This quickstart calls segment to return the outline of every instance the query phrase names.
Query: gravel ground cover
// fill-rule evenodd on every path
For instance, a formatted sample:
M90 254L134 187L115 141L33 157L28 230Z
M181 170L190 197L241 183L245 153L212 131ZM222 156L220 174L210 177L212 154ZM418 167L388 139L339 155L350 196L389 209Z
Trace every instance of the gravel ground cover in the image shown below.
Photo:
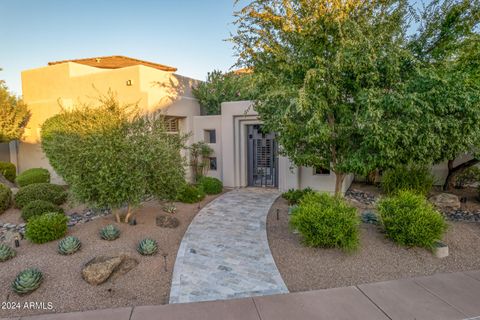
M184 233L193 218L199 210L199 204L187 204L177 203L177 212L173 215L181 222L177 228L162 228L156 225L156 216L164 213L160 204L155 201L145 203L137 212L137 225L116 224L114 216L110 215L84 223L80 223L69 229L68 235L78 236L82 243L82 249L69 257L57 254L58 241L40 245L33 244L26 240L22 240L16 257L0 264L0 302L3 304L0 309L0 317L18 316L45 313L78 311L139 305L155 305L168 303L173 268L178 248ZM81 276L81 270L84 264L94 257L102 255L113 256L124 253L139 261L139 265L121 277L117 277L97 286L93 286L84 281ZM36 267L44 273L44 280L39 289L26 296L19 296L11 291L10 285L19 271L30 267ZM159 251L156 255L148 257L140 255L136 250L137 242L147 237L155 239L159 245ZM99 239L98 231L104 226L112 223L117 225L121 231L120 237L112 242ZM21 222L20 211L16 209L10 209L0 216L2 221L17 224ZM25 302L44 302L45 309L39 305L31 309L23 308ZM209 196L200 203L201 208L219 195ZM166 254L167 262L165 271L164 254ZM49 302L54 309L48 309ZM19 303L20 309L14 307Z
M270 210L267 221L267 231L270 248L278 268L289 290L293 292L339 287L381 281L427 275L444 272L453 272L480 269L480 223L456 222L448 222L449 228L444 238L444 242L448 244L450 253L449 257L442 259L435 258L432 253L424 249L401 247L388 240L376 225L362 223L360 235L360 249L351 255L336 249L308 248L302 245L300 235L292 233L288 226L288 206L286 201L279 197ZM375 187L367 186L368 191L375 191ZM367 209L364 205L360 205L360 211ZM277 209L279 209L279 218L277 221ZM362 188L358 184L355 189Z

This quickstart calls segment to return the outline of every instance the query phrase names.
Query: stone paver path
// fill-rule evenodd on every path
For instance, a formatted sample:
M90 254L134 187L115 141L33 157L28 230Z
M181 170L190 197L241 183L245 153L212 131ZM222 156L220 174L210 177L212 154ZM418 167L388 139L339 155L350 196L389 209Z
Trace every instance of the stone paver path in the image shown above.
M279 195L278 190L254 188L245 188L231 191L221 196L202 209L193 220L186 232L179 248L175 264L170 295L170 303L180 303L227 299L275 294L288 292L272 257L268 243L266 231L266 218L269 210L274 201Z

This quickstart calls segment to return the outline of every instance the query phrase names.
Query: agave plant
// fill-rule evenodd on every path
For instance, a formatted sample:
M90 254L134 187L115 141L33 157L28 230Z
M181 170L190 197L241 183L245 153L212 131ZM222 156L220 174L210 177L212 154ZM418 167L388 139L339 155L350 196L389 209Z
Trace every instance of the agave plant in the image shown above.
M15 257L16 253L14 249L13 249L7 245L3 244L0 244L0 262L3 262Z
M120 233L120 231L116 226L112 225L108 225L106 226L100 230L100 236L102 239L111 241L116 239L119 237Z
M58 252L63 255L70 255L74 253L80 249L81 247L81 243L79 239L75 237L71 236L68 236L60 241L58 247Z
M30 268L20 272L15 279L12 284L12 288L16 293L21 295L29 293L37 289L41 284L43 280L43 276L42 272L35 268Z
M158 249L158 245L156 241L147 237L139 242L137 249L138 252L143 255L153 255L157 253Z
M174 203L168 203L161 209L166 212L171 214L175 214L177 210L177 209Z

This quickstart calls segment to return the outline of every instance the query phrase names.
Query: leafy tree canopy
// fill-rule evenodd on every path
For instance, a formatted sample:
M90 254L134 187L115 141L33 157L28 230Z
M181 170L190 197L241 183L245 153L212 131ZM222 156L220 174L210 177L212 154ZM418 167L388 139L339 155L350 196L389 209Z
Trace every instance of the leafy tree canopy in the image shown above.
M11 94L3 81L0 81L0 143L18 139L22 136L25 127L30 117L30 113L26 105L22 100Z
M205 110L207 114L212 115L220 114L221 110L221 103L224 102L233 101L252 100L256 98L254 79L253 74L247 70L241 70L234 72L225 73L215 70L207 75L207 81L199 84L193 91L194 95L198 99L200 104Z
M472 144L478 129L478 83L472 75L476 74L478 80L478 55L475 28L478 22L478 1L435 1L416 16L406 0L361 1L298 1L254 0L237 13L238 31L233 37L239 57L239 64L254 69L260 94L255 107L267 127L278 134L284 153L298 165L324 167L331 167L337 176L336 192L339 192L344 175L352 172L364 174L377 167L384 168L410 162L430 164L441 159L447 143L444 137L454 131L456 137L468 135L466 144ZM408 37L407 32L414 17L420 25L413 37ZM466 115L471 126L468 130L463 129L461 114ZM465 64L474 58L477 62Z
M138 204L148 196L154 196L161 199L175 199L178 189L184 182L184 160L180 153L184 143L184 136L167 133L164 126L164 118L160 115L141 115L136 106L120 104L114 95L110 95L100 98L97 106L80 105L70 111L65 111L47 120L42 127L42 147L55 171L68 183L75 198L82 202L101 207L119 208L128 204L127 222L131 215L130 208Z

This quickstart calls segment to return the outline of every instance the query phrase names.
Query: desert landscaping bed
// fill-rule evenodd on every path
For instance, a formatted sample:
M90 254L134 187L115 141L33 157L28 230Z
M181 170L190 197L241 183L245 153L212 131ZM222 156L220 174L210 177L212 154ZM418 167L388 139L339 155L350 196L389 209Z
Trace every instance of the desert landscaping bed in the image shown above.
M199 209L219 195L206 197L202 202L193 204L176 203L177 211L174 215L181 223L175 228L162 228L156 225L156 218L160 215L171 215L162 211L162 206L156 201L145 202L138 212L136 218L137 225L117 224L113 215L109 215L84 223L80 223L69 229L68 234L79 238L83 244L81 250L70 256L64 256L57 253L58 240L41 245L33 244L26 240L21 241L15 258L2 263L0 277L0 294L2 302L14 302L22 305L26 302L44 302L46 308L50 302L54 310L24 309L10 310L0 309L0 317L26 315L44 313L78 311L138 305L155 305L168 303L173 268L178 248L185 231ZM82 279L82 268L86 262L97 256L116 256L125 254L138 261L138 265L126 274L112 278L97 286L89 284ZM22 297L12 292L11 283L19 271L32 267L37 268L43 272L44 280L41 286L31 294ZM155 256L142 256L136 250L137 242L148 237L158 241L159 249ZM121 231L120 237L112 242L99 239L99 230L107 224L116 224ZM10 209L0 216L2 223L19 224L23 222L18 209ZM163 260L166 254L166 266Z
M360 227L360 246L357 252L349 254L337 249L310 248L302 245L300 235L292 232L288 225L288 205L285 199L279 197L270 210L267 221L267 231L270 248L278 268L288 288L292 292L304 291L345 286L426 275L431 275L435 273L475 270L480 268L480 223L472 222L448 222L448 230L443 240L449 247L450 255L442 259L436 258L430 251L420 248L408 248L397 245L387 238L377 225L362 223ZM367 194L377 192L375 187L370 186L354 185L353 187L367 190ZM476 200L471 195L469 209L477 210ZM367 210L369 206L362 206L360 202L353 201L354 205L360 207L360 212ZM277 221L277 208L279 217Z

